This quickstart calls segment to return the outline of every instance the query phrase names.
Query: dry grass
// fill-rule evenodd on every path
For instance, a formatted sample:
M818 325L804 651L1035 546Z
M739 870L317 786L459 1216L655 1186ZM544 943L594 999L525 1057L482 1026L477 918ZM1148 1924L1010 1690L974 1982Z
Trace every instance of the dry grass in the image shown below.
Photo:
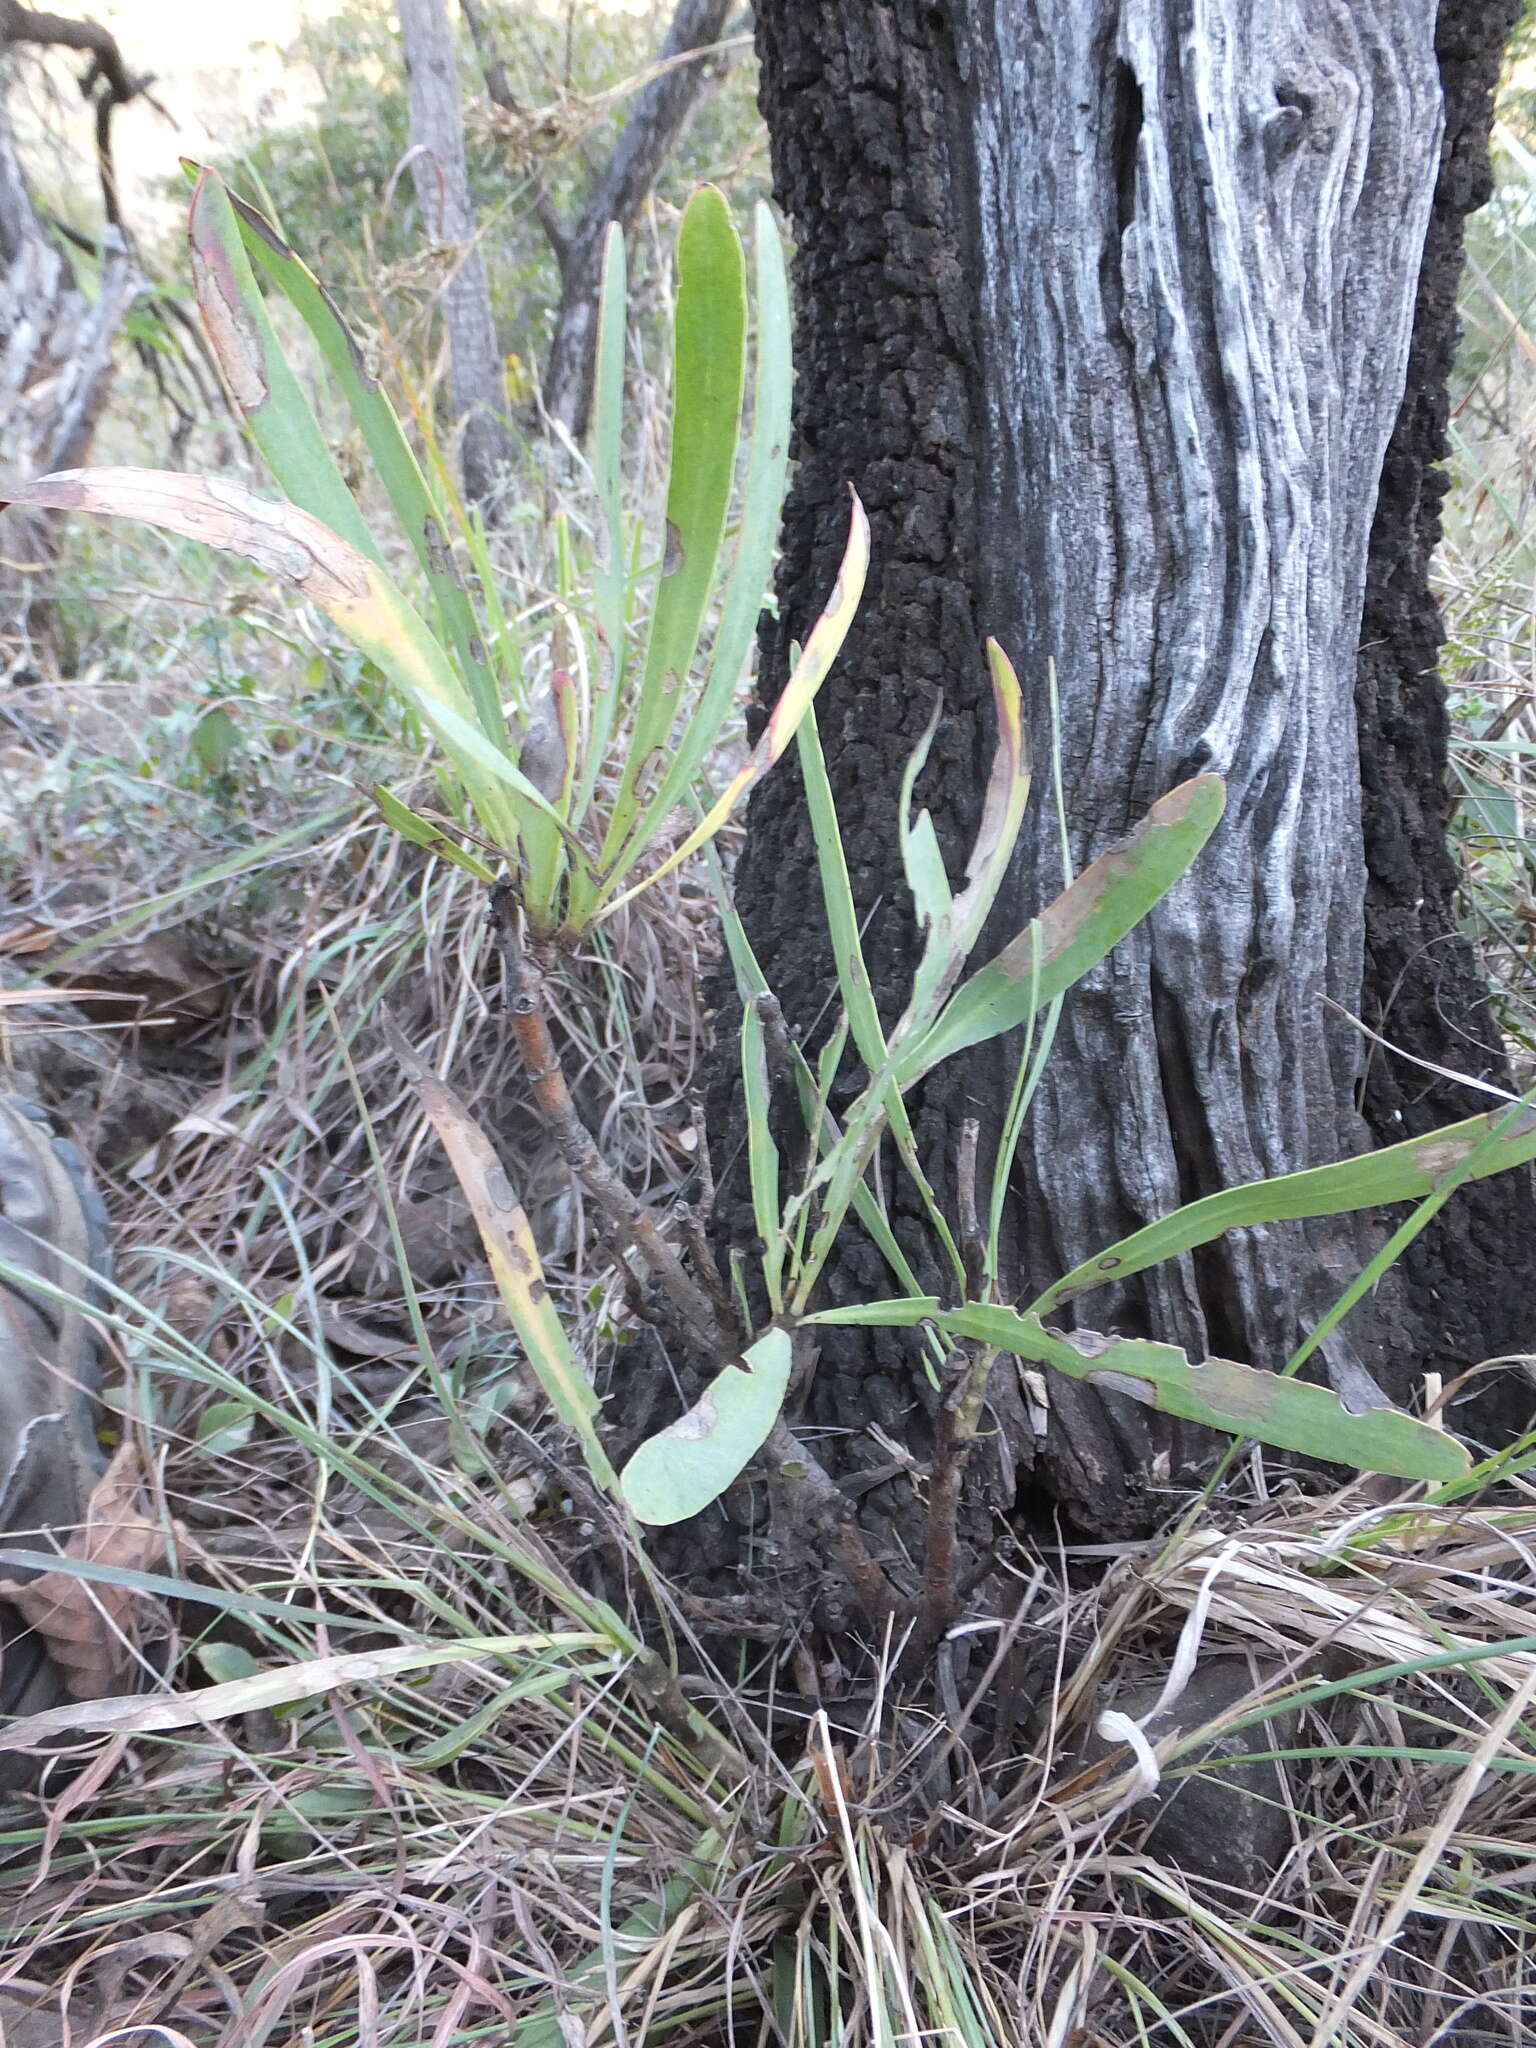
M882 1696L776 1703L773 1672L720 1673L714 1717L736 1754L682 1741L647 1711L617 1620L560 1562L561 1541L526 1521L504 1457L478 1471L413 1446L399 1465L336 1424L367 1396L341 1371L321 1394L290 1381L287 1457L235 1482L254 1516L246 1556L188 1557L191 1574L226 1585L234 1608L179 1648L181 1683L333 1653L428 1637L465 1655L423 1679L347 1684L276 1711L228 1712L176 1735L121 1735L89 1748L87 1769L9 1827L12 1996L44 1987L81 2032L157 2024L193 2041L452 2041L534 2039L762 2038L881 2042L939 2031L969 2042L1519 2042L1529 2033L1530 1703L1536 1691L1536 1637L1517 1633L1531 1610L1535 1508L1372 1504L1364 1492L1256 1504L1245 1526L1097 1557L1022 1553L1015 1632L1052 1677L1005 1760L952 1741L954 1721ZM1119 1751L1085 1770L1077 1747L1083 1727L1136 1680L1257 1644L1252 1696L1235 1707L1253 1754L1290 1756L1289 1846L1262 1894L1179 1870L1145 1842L1148 1782L1186 1770L1196 1731L1159 1745L1152 1768ZM591 1504L578 1534L621 1606L628 1576L623 1539ZM586 1647L485 1656L487 1635L589 1630ZM240 1618L237 1604L257 1591L330 1622Z
M382 1005L501 1141L582 1347L622 1400L625 1323L593 1221L526 1110L477 889L390 838L355 799L359 780L424 774L359 673L314 670L320 648L258 588L126 541L93 541L78 575L101 607L76 680L9 713L7 780L33 799L8 827L14 961L67 960L69 981L150 994L132 1033L68 1018L67 1109L103 1145L119 1241L119 1409L171 1556L144 1594L151 1675L183 1699L184 1726L111 1729L0 1813L0 1892L9 1929L0 2022L14 2040L389 2048L751 2042L846 2048L913 2042L1055 2048L1396 2048L1524 2042L1532 2032L1536 1506L1519 1447L1489 1486L1426 1504L1361 1485L1319 1500L1257 1460L1163 1540L1109 1551L1018 1543L1013 1615L942 1646L936 1699L913 1703L888 1644L847 1645L848 1686L805 1698L795 1655L704 1643L545 1428L451 1181L377 1027ZM1536 558L1528 552L1536 362L1513 284L1481 264L1467 302L1488 343L1460 407L1461 471L1445 561L1471 919L1488 950L1513 1040L1534 1047L1528 760ZM707 908L685 877L561 972L561 1021L584 1112L630 1185L665 1212L694 1171ZM1160 1791L1243 1760L1285 1758L1278 1843L1253 1886L1178 1866L1157 1829ZM1223 1657L1246 1675L1221 1712L1226 1761L1200 1761L1209 1728L1090 1747L1099 1715L1171 1696ZM527 521L504 568L539 625L542 526ZM222 706L239 730L230 760L200 759L192 735ZM667 1688L641 1641L678 1649L687 1692Z

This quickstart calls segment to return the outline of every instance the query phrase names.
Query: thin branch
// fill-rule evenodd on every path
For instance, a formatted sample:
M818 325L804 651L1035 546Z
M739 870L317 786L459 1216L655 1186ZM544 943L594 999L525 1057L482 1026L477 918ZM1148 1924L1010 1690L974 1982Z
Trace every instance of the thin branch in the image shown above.
M629 116L572 232L563 268L563 290L544 380L543 395L545 410L577 439L584 432L590 401L597 306L606 233L610 222L631 230L668 157L686 128L704 91L721 72L723 61L719 48L731 0L680 0L650 79L634 96Z
M111 138L111 120L116 108L143 93L152 82L150 75L135 77L129 73L114 35L97 23L24 8L17 0L0 0L0 46L23 44L70 49L88 53L91 61L81 80L81 94L94 103L97 164L106 218L113 227L123 228Z
M524 118L525 110L513 90L493 41L478 0L459 0L476 51L487 93L492 103L517 120ZM535 170L530 181L533 210L563 276L568 260L572 236L554 205L541 174Z

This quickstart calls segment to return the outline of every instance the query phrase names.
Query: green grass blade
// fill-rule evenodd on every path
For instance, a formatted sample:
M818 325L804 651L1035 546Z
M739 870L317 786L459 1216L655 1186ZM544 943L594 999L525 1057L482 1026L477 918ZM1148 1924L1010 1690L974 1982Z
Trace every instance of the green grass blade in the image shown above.
M836 807L820 743L813 704L796 736L817 858L819 876L840 991L859 1056L872 1074L884 1070L889 1050L869 983ZM960 1279L964 1268L947 1222L921 1164L906 1107L894 1082L886 1090L885 1109L900 1156L925 1205L929 1221ZM860 1217L879 1204L864 1183L853 1201ZM820 1114L810 1128L824 1130ZM925 740L914 760L927 750Z
M1329 1388L1216 1357L1193 1361L1177 1347L1138 1340L1107 1338L1086 1330L1068 1334L1047 1330L1037 1317L994 1304L973 1304L947 1313L932 1297L855 1305L811 1315L808 1322L911 1327L930 1321L947 1335L977 1340L1168 1414L1325 1461L1416 1480L1453 1480L1469 1468L1468 1453L1454 1439L1397 1409L1383 1408L1352 1414Z
M1218 1238L1229 1230L1288 1220L1328 1216L1401 1201L1418 1201L1434 1194L1447 1177L1466 1169L1465 1178L1479 1180L1536 1159L1536 1107L1527 1107L1512 1116L1509 1109L1490 1112L1359 1157L1290 1175L1249 1183L1205 1197L1130 1235L1074 1268L1031 1305L1031 1313L1047 1314L1074 1297L1110 1279L1117 1281Z
M877 1071L886 1062L887 1044L870 983L836 807L826 768L814 706L809 708L797 734L797 745L839 989L858 1054L870 1071Z
M496 873L484 860L461 847L448 831L417 813L382 785L374 785L371 791L373 801L385 823L402 838L463 869L485 884L495 882Z
M781 1220L780 1155L772 1133L770 1095L762 1019L756 1006L748 1002L743 1009L740 1056L747 1135L750 1184L757 1233L763 1244L762 1265L772 1313L782 1311L785 1243Z
M677 245L678 284L674 327L673 426L662 572L651 620L632 741L603 852L604 865L611 864L627 838L638 810L640 785L657 767L657 753L667 740L684 697L706 609L713 590L735 472L744 386L747 300L744 255L726 200L715 187L697 190L684 213Z
M767 983L731 899L714 852L708 856L723 935L744 1007L769 992ZM861 1183L854 1196L854 1211L902 1286L913 1296L921 1292L914 1272L870 1189ZM798 1045L792 1041L790 1049L801 1108L808 1127L817 1129L819 1145L824 1152L836 1147L841 1135L835 1119L824 1106L818 1081Z
M1281 1371L1287 1375L1298 1372L1365 1295L1373 1291L1388 1270L1461 1187L1477 1176L1478 1165L1494 1152L1500 1140L1522 1120L1536 1112L1536 1088L1517 1100L1491 1124L1483 1137L1452 1166L1378 1249L1366 1265L1300 1343Z

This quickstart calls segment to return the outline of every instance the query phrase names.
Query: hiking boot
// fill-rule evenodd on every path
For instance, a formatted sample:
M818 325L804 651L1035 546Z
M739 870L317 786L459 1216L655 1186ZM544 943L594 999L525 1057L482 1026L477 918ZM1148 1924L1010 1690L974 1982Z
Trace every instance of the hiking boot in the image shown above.
M0 1548L59 1551L86 1519L87 1504L105 1463L97 1438L101 1373L101 1343L88 1312L105 1307L105 1291L91 1275L111 1278L107 1214L73 1145L55 1135L46 1114L20 1097L0 1094ZM59 1705L70 1695L63 1676L41 1639L9 1605L0 1604L0 1717L26 1715ZM0 1752L0 1787L13 1787L36 1774L31 1759ZM39 1574L0 1563L0 1579L24 1585Z

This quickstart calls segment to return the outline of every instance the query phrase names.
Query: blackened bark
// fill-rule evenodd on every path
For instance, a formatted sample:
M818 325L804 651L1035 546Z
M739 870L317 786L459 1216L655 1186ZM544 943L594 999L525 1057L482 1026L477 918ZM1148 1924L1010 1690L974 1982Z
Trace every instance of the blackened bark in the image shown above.
M1457 871L1448 847L1447 710L1438 667L1445 631L1428 575L1446 489L1448 385L1459 335L1457 303L1465 218L1491 196L1488 139L1502 50L1521 9L1520 0L1443 0L1435 34L1447 119L1440 171L1420 276L1406 393L1385 462L1372 536L1357 693L1368 883L1364 1014L1373 1027L1419 1058L1509 1088L1509 1065L1471 949L1456 927ZM1530 1348L1536 1340L1536 1303L1529 1278L1536 1237L1536 1187L1528 1170L1466 1188L1401 1261L1411 1319L1402 1335L1424 1367L1453 1376L1477 1360ZM1487 1097L1379 1053L1368 1064L1362 1107L1377 1143L1389 1143L1488 1108ZM1455 1415L1456 1427L1494 1433L1524 1426L1531 1400L1522 1377L1506 1374Z
M427 236L447 249L451 266L443 291L453 417L460 439L460 461L465 493L473 504L492 506L500 477L511 461L515 450L505 419L505 387L484 259L478 241L466 165L461 101L454 36L443 0L397 0L402 49L407 75L414 179Z
M783 527L778 617L764 626L760 669L776 686L826 597L847 535L851 481L870 515L873 554L865 598L818 708L873 985L887 1019L902 1006L916 962L914 922L894 849L901 776L942 692L945 709L922 788L951 863L975 831L994 739L976 566L983 548L980 485L985 413L970 201L969 111L951 40L917 0L883 6L758 5L755 20L776 193L795 231L796 472ZM867 1431L872 1422L924 1456L933 1401L905 1333L827 1330L806 1412L822 1453L860 1488L860 1515L887 1559L910 1542L911 1487L905 1477L867 1484L890 1456ZM792 1031L810 1044L825 1035L836 1001L826 945L805 907L815 871L797 768L787 758L753 803L736 898ZM827 1303L873 1298L889 1291L889 1273L874 1249L850 1232L826 1278ZM738 1157L720 1148L721 1226L739 1244L754 1233ZM935 1176L944 1179L951 1132L947 1103L915 1115L918 1141ZM902 1236L921 1273L936 1279L926 1235L900 1176L890 1182ZM732 1130L730 1028L723 1024L713 1129Z
M1179 779L1212 766L1228 778L1229 812L1194 876L1070 998L1021 1154L1012 1212L1013 1288L1024 1297L1128 1229L1214 1188L1347 1155L1368 1141L1355 1101L1363 1048L1320 995L1357 1010L1363 985L1365 874L1353 685L1376 487L1404 385L1414 293L1440 154L1433 0L1213 8L1197 0L1065 0L1045 15L993 0L942 8L889 0L818 10L764 0L756 15L777 193L796 229L798 473L786 518L779 621L764 633L763 673L770 698L826 590L853 480L874 515L874 572L859 624L821 697L821 716L876 988L888 1010L904 999L913 932L895 854L896 782L940 687L947 706L924 791L954 860L974 826L991 739L979 638L993 631L1017 661L1042 763L1048 659L1060 669L1066 824L1080 866ZM1085 1297L1081 1321L1277 1367L1378 1241L1371 1221L1256 1230L1130 1285ZM1157 1511L1148 1495L1210 1448L1056 1380L1038 1480L1087 1526L1128 1527ZM737 888L745 922L795 1031L813 1039L831 1004L832 974L804 914L811 841L796 778L780 772L754 800ZM923 1452L924 1376L900 1337L836 1334L807 1407L841 1470L877 1464L871 1422ZM1358 1399L1367 1366L1396 1397L1412 1398L1424 1364L1412 1303L1388 1286L1327 1350L1334 1383ZM1000 1067L970 1059L933 1077L918 1112L925 1163L942 1184L964 1116L1001 1119ZM1015 930L1060 884L1054 821L1038 799L1000 925ZM886 1291L879 1259L851 1243L827 1283L833 1300ZM749 1242L750 1223L722 1149L727 1231ZM877 1531L893 1490L874 1488L863 1511ZM1485 1350L1468 1322L1460 1364Z

